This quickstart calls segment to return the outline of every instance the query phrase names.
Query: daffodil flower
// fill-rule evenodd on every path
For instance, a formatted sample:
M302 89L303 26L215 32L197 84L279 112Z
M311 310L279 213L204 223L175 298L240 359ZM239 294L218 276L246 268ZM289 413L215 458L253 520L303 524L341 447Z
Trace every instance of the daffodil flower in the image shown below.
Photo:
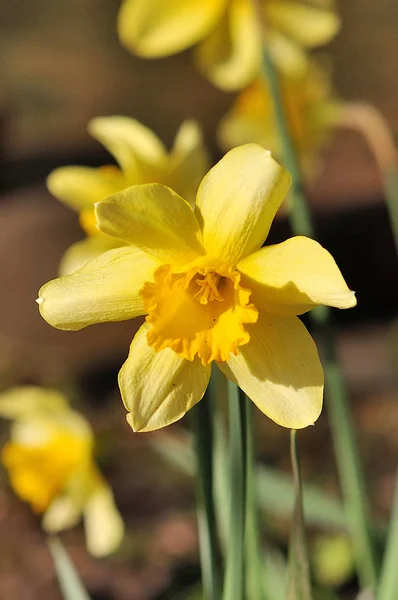
M162 142L151 130L132 118L117 116L94 118L88 125L89 133L105 147L115 159L118 166L111 165L95 168L76 166L61 167L53 171L46 182L51 193L80 214L80 223L88 238L72 245L63 257L60 267L60 275L69 274L82 266L91 259L109 249L121 246L123 242L100 232L95 225L94 204L119 191L134 184L157 182L168 185L193 202L199 184L208 167L208 159L199 127L194 121L185 121L177 133L172 150L168 153Z
M286 116L292 138L305 170L310 173L316 165L317 154L327 140L341 110L340 102L333 97L330 87L328 72L316 63L311 63L309 68L302 77L294 79L287 77L281 77L281 87ZM271 150L278 159L282 158L282 150L280 137L275 119L272 95L266 81L260 77L238 96L231 109L223 118L219 125L218 136L222 148L228 150L236 146L248 143L257 143Z
M248 85L259 73L262 57L262 35L251 0L124 0L119 13L118 29L121 42L133 53L146 58L158 58L177 53L197 43L194 58L198 67L213 84L227 91L240 89ZM296 76L301 76L306 68L307 59L305 50L326 44L335 36L339 28L339 20L334 10L333 0L258 0L264 9L264 17L267 23L267 42L276 65L285 73Z
M104 556L114 551L120 543L124 532L123 522L114 502L112 491L100 473L93 459L93 434L87 421L78 413L70 408L65 398L56 391L27 386L14 388L0 394L0 416L12 420L11 438L1 450L1 461L7 469L12 487L19 497L30 504L35 512L43 515L42 526L47 533L55 533L74 526L83 515L88 551L96 556Z
M179 419L201 399L207 387L213 362L252 399L262 412L281 425L292 428L301 428L314 423L321 411L323 391L323 373L314 342L297 316L320 304L346 308L356 305L354 293L349 290L331 255L316 242L305 237L294 237L280 244L262 248L274 217L290 185L290 176L262 147L252 144L233 149L205 176L198 190L195 208L168 187L158 184L133 186L97 204L96 213L99 230L126 241L126 247L108 251L75 273L52 281L41 288L38 299L41 315L52 325L63 330L78 330L93 323L128 320L146 314L146 322L133 339L128 357L119 374L119 383L124 404L129 412L127 418L134 431L147 431L165 426Z

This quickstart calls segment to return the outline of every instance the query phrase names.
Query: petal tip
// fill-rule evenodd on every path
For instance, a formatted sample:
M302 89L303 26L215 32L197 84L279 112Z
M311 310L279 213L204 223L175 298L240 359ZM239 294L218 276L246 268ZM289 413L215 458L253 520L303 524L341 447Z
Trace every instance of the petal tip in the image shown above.
M126 414L126 420L129 425L134 433L136 433L140 432L140 428L135 422L133 415L130 411L129 413Z
M344 294L342 294L340 298L336 298L336 306L341 309L346 309L355 307L357 304L356 292L349 290Z

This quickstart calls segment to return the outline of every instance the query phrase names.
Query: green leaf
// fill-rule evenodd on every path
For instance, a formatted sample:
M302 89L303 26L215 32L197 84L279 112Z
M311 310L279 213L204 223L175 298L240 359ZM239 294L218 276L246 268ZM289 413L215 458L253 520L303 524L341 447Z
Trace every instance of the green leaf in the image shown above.
M48 544L54 563L55 570L57 575L58 581L64 600L91 600L66 550L58 537L50 537L48 540Z
M394 498L392 507L386 548L383 560L382 568L377 597L380 600L396 600L398 587L398 472L397 472L395 484Z
M302 487L296 435L296 430L291 430L291 456L295 485L295 499L289 553L289 577L288 600L312 600L312 596L309 569L309 565L303 512L302 497Z
M286 517L292 514L294 503L294 483L291 476L281 473L273 469L260 465L256 468L256 486L259 505L266 513L275 516ZM346 530L345 516L343 507L338 500L328 495L320 488L309 485L303 485L303 498L306 520L310 524L329 529Z
M291 477L263 465L256 466L255 482L257 499L261 510L268 515L286 518L291 516L294 504L294 484ZM303 493L306 520L308 524L334 530L346 530L346 522L343 508L340 502L327 494L321 489L314 486L304 486ZM182 440L168 434L164 434L149 441L153 448L169 463L187 475L194 476L194 458L191 442L189 438ZM217 423L216 430L215 443L225 444L225 440L220 440L221 432Z

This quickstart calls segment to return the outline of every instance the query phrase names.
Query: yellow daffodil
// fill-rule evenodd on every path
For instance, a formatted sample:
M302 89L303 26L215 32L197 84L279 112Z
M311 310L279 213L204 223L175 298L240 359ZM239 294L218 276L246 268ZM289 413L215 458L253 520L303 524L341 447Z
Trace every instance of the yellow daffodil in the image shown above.
M12 389L0 394L0 416L12 420L11 438L1 450L1 461L8 471L11 484L16 494L31 505L34 511L43 515L42 525L46 532L53 533L73 527L83 515L88 551L96 556L104 556L114 551L120 543L124 532L123 522L114 502L112 491L103 478L93 459L93 436L89 424L80 414L70 408L65 398L56 391L29 386Z
M341 108L339 102L332 97L328 73L313 62L303 76L297 79L281 77L281 86L289 129L294 143L302 161L304 168L310 168L313 164L317 152L325 142L332 126L335 122ZM266 81L259 78L238 96L231 109L219 124L218 136L221 147L227 150L239 145L253 142L270 149L276 157L281 158L282 154L281 142L275 117L272 95Z
M280 244L262 248L274 217L290 185L290 175L273 160L269 152L254 144L234 148L205 176L198 190L195 208L168 187L158 184L133 186L95 205L99 230L126 242L127 246L106 252L75 273L49 282L40 289L38 301L41 314L52 325L63 330L77 330L94 323L126 320L146 314L146 321L132 341L129 356L119 374L119 383L124 403L129 412L127 420L135 431L147 431L162 427L179 419L202 398L209 380L212 361L252 399L262 412L284 427L301 428L315 422L322 408L323 374L314 342L297 316L320 304L346 308L356 305L354 293L349 290L331 255L316 242L305 237L294 237Z
M258 74L262 58L262 35L252 0L124 0L119 13L118 28L121 41L133 53L146 58L158 58L177 53L195 44L195 62L204 75L215 85L226 91L236 90L247 86ZM267 25L266 37L273 58L278 68L291 75L299 76L304 72L307 60L305 50L326 44L335 36L339 28L339 20L334 11L333 0L259 0Z
M50 192L59 199L80 213L80 222L88 237L72 245L63 257L60 267L60 275L69 274L82 266L91 259L109 249L121 246L123 242L102 233L97 229L94 214L94 204L110 195L134 184L158 182L170 186L190 201L194 201L197 188L208 167L208 159L199 127L194 121L185 121L177 133L172 150L169 154L160 139L148 128L131 118L119 116L95 118L88 125L89 134L104 145L117 162L118 166L108 165L98 168L93 168L78 166L69 166L56 169L49 176L47 182Z

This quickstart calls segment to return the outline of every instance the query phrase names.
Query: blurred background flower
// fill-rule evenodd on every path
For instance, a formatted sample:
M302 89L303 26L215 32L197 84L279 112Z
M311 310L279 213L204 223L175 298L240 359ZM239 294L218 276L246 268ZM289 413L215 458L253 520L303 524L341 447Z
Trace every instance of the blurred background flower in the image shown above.
M281 78L281 89L291 135L301 160L303 168L310 176L316 174L316 168L319 164L319 156L324 144L330 139L340 111L340 105L337 99L332 96L329 72L318 63L313 62L301 77L295 78L285 76ZM238 145L253 142L271 150L278 160L284 160L271 93L267 81L263 78L259 78L238 95L232 107L222 119L218 129L218 137L221 147L226 150Z
M262 52L262 38L252 0L213 0L209 3L198 0L157 0L149 2L145 0L124 0L118 16L118 29L121 41L133 53L146 58L159 58L182 51L197 43L194 53L194 60L200 71L216 86L226 91L236 90L246 86L260 73ZM301 76L306 69L307 59L305 50L325 45L335 36L339 28L339 20L331 0L326 2L322 0L259 0L259 5L263 8L267 29L266 36L272 56L278 68L292 76Z
M18 496L30 504L34 512L43 514L42 527L48 533L55 533L74 526L84 517L87 545L89 552L96 556L104 556L116 550L122 540L124 528L122 519L114 503L113 494L94 462L93 453L93 434L87 421L78 413L70 408L65 398L56 391L29 386L13 388L0 394L0 416L11 420L10 439L1 450L1 461L7 469L11 485Z
M94 204L131 185L156 182L169 186L190 202L194 202L197 188L209 166L209 162L199 126L194 121L185 121L178 130L171 152L168 154L163 143L152 131L132 118L115 116L93 119L87 127L92 136L104 144L119 166L107 165L97 168L74 166L57 168L48 176L47 185L52 194L75 210L79 212L81 225L87 236L85 240L73 244L64 255L60 264L60 275L66 275L78 269L91 259L107 250L123 245L122 242L100 232L96 226L94 212Z

